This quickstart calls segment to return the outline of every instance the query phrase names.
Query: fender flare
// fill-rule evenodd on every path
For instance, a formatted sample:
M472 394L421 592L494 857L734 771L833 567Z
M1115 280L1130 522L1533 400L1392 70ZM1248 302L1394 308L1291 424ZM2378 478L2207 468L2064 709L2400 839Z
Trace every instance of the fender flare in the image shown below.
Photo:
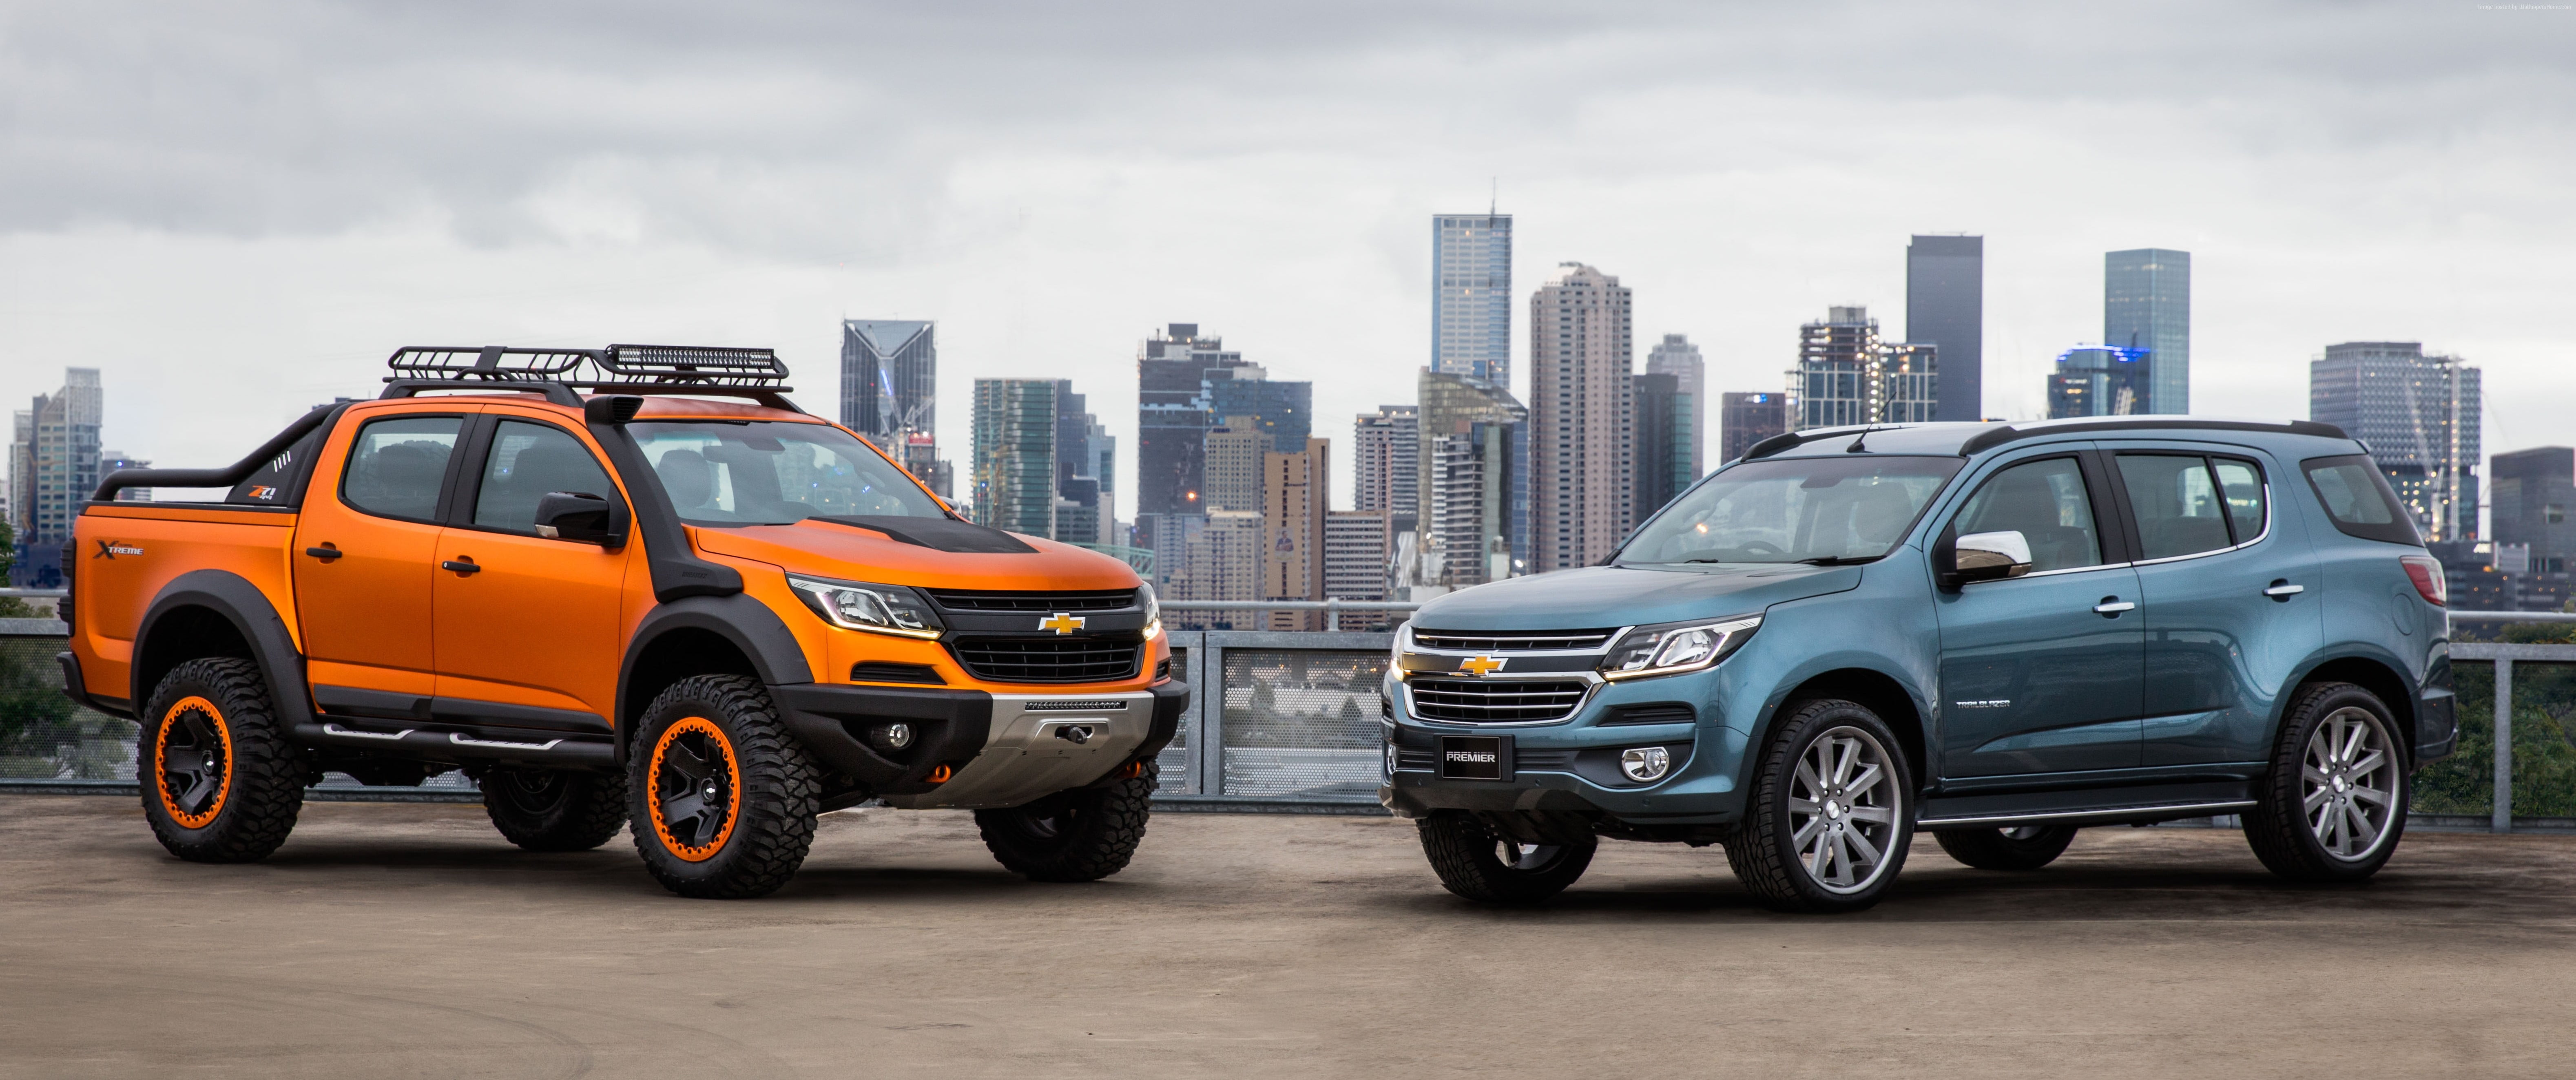
M1941 712L1918 681L1894 669L1875 654L1846 650L1805 658L1776 681L1764 698L1757 718L1742 729L1748 749L1758 747L1769 737L1780 711L1797 688L1816 678L1835 671L1860 670L1886 679L1905 695L1915 712L1916 737L1920 738L1921 771L1927 775L1915 777L1919 786L1939 767L1940 749L1938 735ZM1738 768L1749 771L1756 756L1748 750ZM1881 718L1894 727L1894 718ZM1739 784L1747 777L1738 775Z
M709 631L726 639L748 659L761 681L771 686L814 683L813 672L801 645L770 606L747 595L738 593L724 596L690 596L662 603L646 613L630 636L620 670L615 708L621 762L627 735L632 734L627 719L645 703L628 700L641 654L657 639L675 630L694 629Z
M250 646L254 660L268 684L278 717L286 724L310 722L314 715L306 683L304 659L287 625L264 592L248 580L229 571L205 569L184 573L165 585L147 609L135 636L136 652L129 671L133 707L139 720L155 687L143 684L144 674L158 658L145 652L162 618L182 607L204 607L225 618Z

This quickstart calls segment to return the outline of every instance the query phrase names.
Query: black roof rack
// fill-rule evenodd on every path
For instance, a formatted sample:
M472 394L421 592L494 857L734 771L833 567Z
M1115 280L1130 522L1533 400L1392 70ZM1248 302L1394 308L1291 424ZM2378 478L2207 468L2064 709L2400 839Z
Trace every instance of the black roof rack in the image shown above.
M389 358L384 398L410 397L427 390L480 389L537 392L558 404L581 407L578 391L633 394L687 394L747 398L768 407L802 412L783 395L793 390L783 383L789 370L771 349L694 346L614 344L602 349L525 348L501 346L412 346L399 349Z

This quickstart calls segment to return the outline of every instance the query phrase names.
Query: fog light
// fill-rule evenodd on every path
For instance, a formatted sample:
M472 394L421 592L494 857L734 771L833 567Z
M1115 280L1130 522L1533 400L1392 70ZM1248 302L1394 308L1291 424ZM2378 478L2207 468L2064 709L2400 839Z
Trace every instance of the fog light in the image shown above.
M1621 756L1621 770L1631 781L1648 782L1662 778L1670 769L1670 756L1666 748L1659 746L1626 749Z
M907 723L896 722L881 725L876 728L874 733L878 742L888 749L899 750L907 748L914 740L914 729Z
M1398 771L1400 755L1398 746L1393 742L1387 742L1384 747L1385 776L1393 777Z

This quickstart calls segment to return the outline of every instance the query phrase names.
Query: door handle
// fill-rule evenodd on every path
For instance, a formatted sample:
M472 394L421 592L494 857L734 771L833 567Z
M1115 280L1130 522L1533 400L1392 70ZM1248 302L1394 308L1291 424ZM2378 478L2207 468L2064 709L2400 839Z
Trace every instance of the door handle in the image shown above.
M327 563L342 557L345 553L328 544L305 548L305 554Z
M2135 609L2137 605L2133 602L2122 601L2117 596L2107 596L2091 610L2108 617L2116 617L2121 613Z
M2263 595L2279 600L2285 600L2289 597L2304 592L2303 586L2287 582L2286 579L2276 580L2269 586L2262 590Z
M469 558L458 560L446 560L441 563L442 569L454 572L461 576L468 575L478 572L481 568Z

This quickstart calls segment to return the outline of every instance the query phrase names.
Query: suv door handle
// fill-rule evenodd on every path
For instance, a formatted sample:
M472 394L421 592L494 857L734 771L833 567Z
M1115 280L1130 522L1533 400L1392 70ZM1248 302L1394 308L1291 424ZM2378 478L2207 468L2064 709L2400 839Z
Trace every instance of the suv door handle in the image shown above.
M328 563L346 554L328 543L320 546L308 547L304 553L309 556Z
M2304 592L2303 586L2287 582L2285 578L2274 581L2271 585L2262 590L2263 595L2279 600L2284 600L2290 596Z
M459 560L446 560L441 563L442 569L455 572L461 575L470 575L482 569L469 558Z
M2135 609L2137 605L2133 602L2121 601L2117 596L2107 596L2091 610L2108 617L2117 617L2118 614Z

